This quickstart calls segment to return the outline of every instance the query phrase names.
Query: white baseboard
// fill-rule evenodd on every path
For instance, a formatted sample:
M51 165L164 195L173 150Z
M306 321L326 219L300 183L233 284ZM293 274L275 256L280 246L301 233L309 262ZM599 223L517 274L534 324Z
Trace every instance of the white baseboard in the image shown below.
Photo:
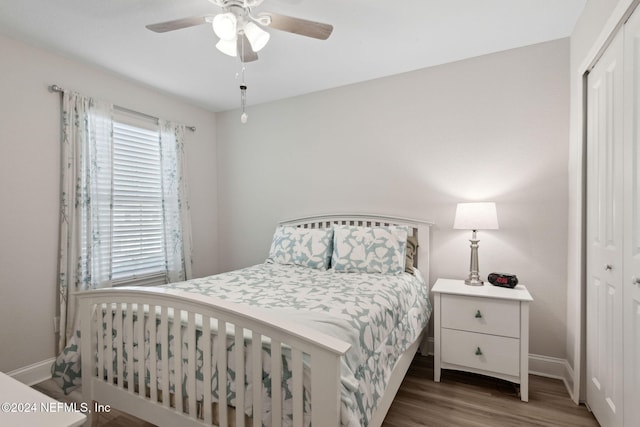
M24 367L5 373L9 376L29 386L33 385L51 378L51 365L55 362L55 358L52 358Z
M529 368L530 374L562 380L566 388L569 395L574 402L577 402L573 395L573 389L574 377L572 368L566 359L557 358L539 355L531 354L529 356Z
M529 372L532 374L551 378L564 380L566 367L568 363L565 359L555 358L541 355L529 354Z

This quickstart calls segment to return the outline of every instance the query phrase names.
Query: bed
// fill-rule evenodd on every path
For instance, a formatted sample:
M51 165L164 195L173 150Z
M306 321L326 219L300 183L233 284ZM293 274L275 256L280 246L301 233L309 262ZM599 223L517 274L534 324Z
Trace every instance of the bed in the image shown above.
M123 287L88 291L79 294L83 400L116 408L157 425L280 426L348 427L357 426L380 427L415 353L422 346L431 309L428 297L429 257L429 222L371 215L326 215L281 222L276 230L267 262L232 272L158 287Z

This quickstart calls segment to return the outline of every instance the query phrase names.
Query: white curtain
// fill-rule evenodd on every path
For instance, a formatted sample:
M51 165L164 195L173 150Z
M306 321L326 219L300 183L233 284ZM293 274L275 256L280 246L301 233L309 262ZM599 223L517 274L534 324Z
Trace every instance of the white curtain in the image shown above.
M169 283L192 278L192 249L191 242L190 209L187 197L187 181L184 173L185 167L184 142L185 126L160 119L159 123L163 187L163 203L165 234L165 242L167 265L167 277Z
M100 215L109 214L110 204L111 144L101 143L112 139L112 105L71 92L65 92L63 96L62 110L61 184L60 244L58 285L60 309L60 325L59 350L63 349L74 334L76 327L75 322L76 304L73 296L74 292L110 285L110 221L100 221Z

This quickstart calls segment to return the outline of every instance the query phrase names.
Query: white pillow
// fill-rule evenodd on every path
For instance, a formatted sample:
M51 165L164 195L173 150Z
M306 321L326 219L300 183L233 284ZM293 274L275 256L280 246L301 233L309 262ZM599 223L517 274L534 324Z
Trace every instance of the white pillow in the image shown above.
M408 227L403 226L365 227L358 226L336 225L334 229L334 239L332 261L332 266L336 272L358 272L392 274L402 273L405 269L406 247L408 232Z
M333 228L321 229L309 229L290 226L281 226L276 229L273 238L267 262L289 265L298 265L316 269L327 270L331 259L332 249Z

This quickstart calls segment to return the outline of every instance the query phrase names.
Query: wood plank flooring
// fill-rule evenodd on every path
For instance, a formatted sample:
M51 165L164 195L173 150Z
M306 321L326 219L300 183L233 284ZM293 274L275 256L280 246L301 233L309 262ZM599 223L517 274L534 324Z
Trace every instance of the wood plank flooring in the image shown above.
M418 355L414 360L386 417L383 427L451 426L462 427L472 427L489 426L493 427L538 426L575 426L586 427L599 425L593 416L584 405L574 405L562 381L533 375L529 375L529 402L523 402L519 399L517 387L511 383L496 379L468 373L446 370L442 372L441 383L433 383L433 358Z
M433 383L433 358L418 355L414 360L389 411L382 427L477 427L556 426L597 427L598 423L584 405L575 405L571 400L563 383L559 380L530 375L529 403L519 401L515 385L504 381L472 374L453 371L443 371L440 383ZM151 427L152 425L116 410L95 419L94 426L105 427ZM60 401L81 401L79 395L65 397L57 386L50 380L33 386L38 390Z

